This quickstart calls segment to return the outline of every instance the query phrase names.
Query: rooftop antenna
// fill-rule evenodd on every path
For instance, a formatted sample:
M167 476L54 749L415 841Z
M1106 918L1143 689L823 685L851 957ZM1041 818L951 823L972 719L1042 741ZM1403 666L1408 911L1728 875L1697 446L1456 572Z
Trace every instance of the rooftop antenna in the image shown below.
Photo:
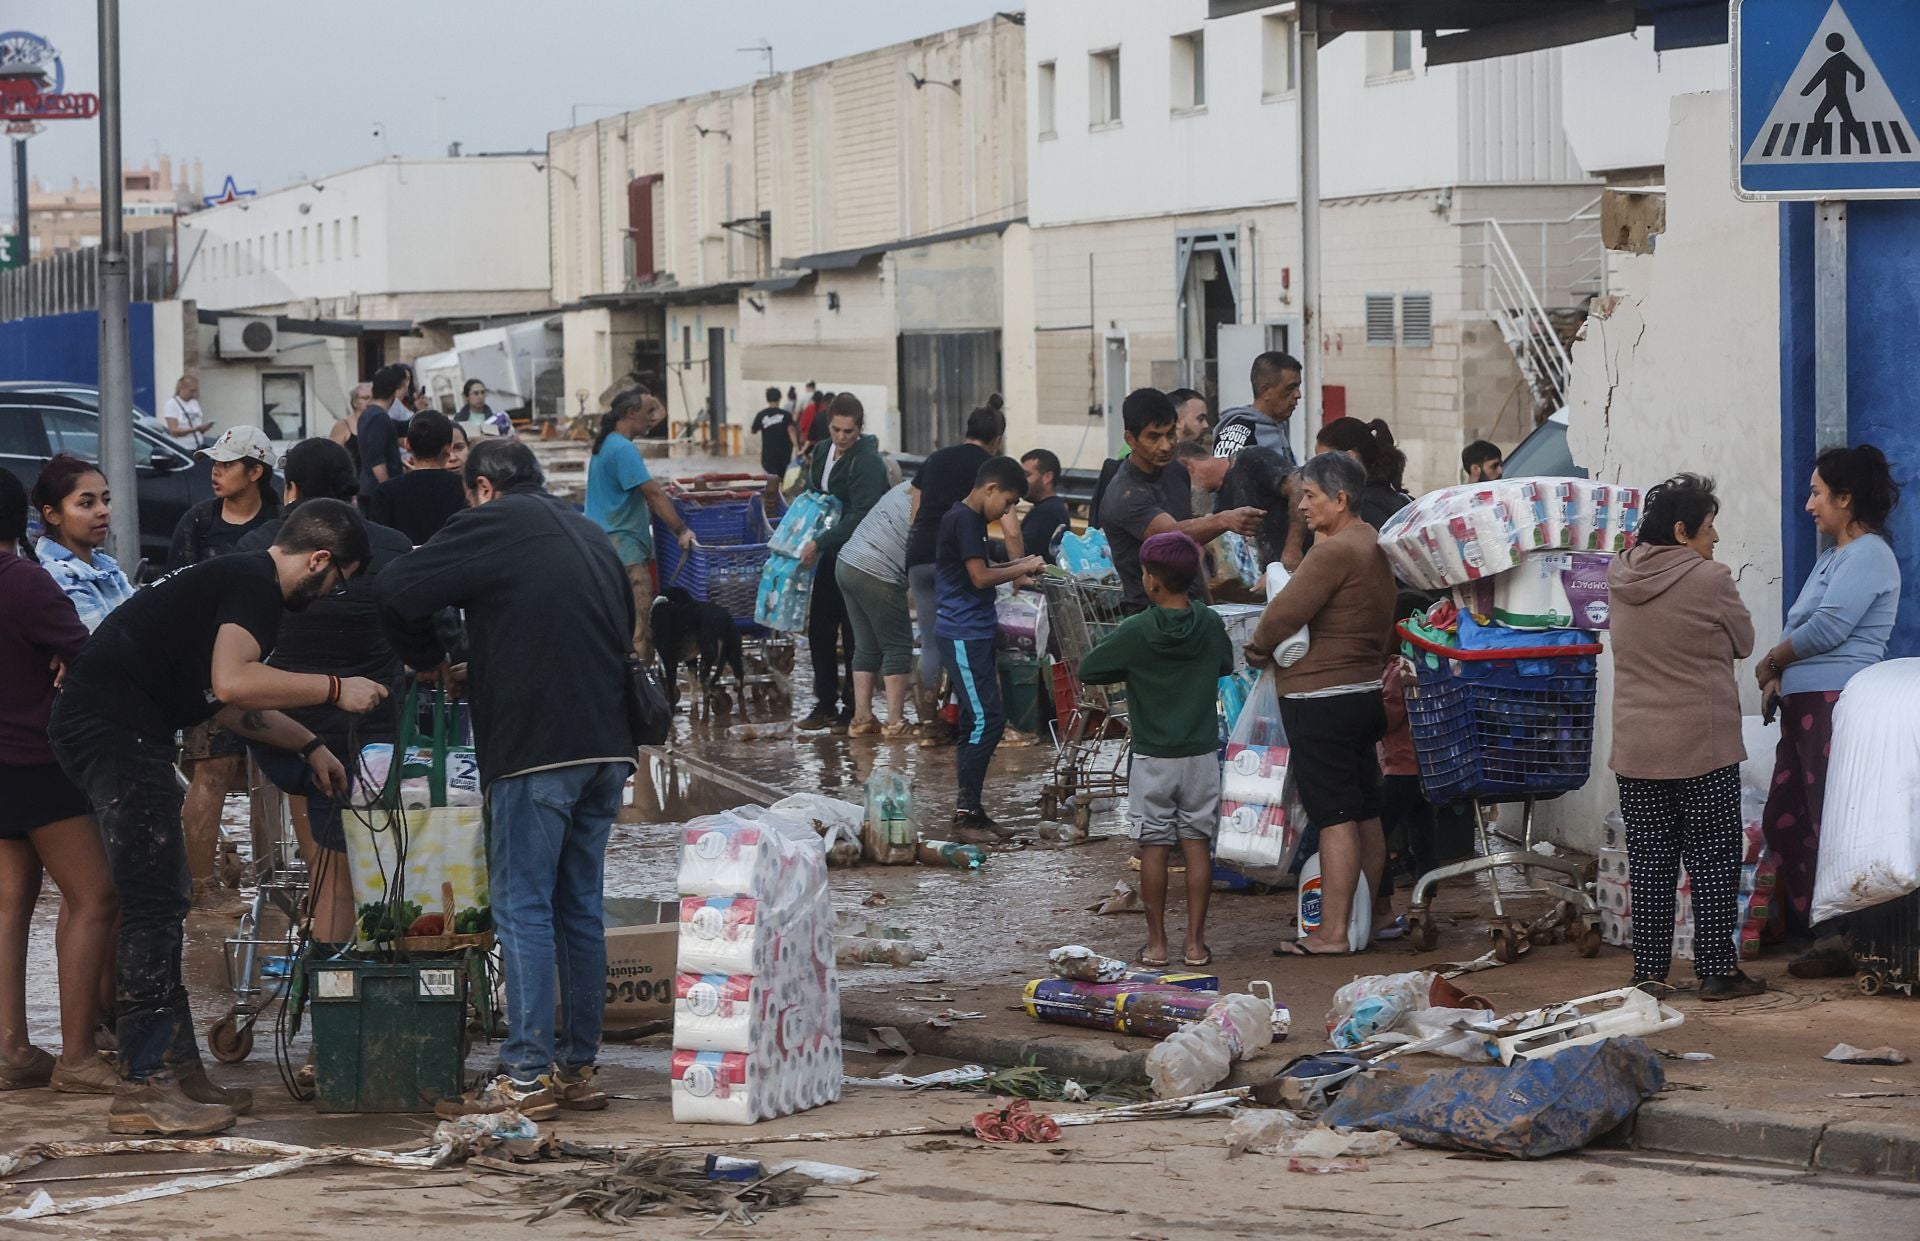
M764 76L771 76L775 73L773 44L764 36L753 45L737 49L738 52L764 55L766 59L766 64Z

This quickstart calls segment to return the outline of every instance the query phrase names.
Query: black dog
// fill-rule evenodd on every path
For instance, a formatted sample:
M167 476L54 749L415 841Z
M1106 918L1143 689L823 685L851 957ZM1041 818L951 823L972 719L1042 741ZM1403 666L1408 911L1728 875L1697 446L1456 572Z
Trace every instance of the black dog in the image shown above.
M695 664L697 683L712 691L725 667L731 667L738 684L745 685L741 635L731 615L718 605L697 600L684 588L670 586L653 602L651 615L654 643L665 672L664 681L671 704L678 707L678 668L683 663Z

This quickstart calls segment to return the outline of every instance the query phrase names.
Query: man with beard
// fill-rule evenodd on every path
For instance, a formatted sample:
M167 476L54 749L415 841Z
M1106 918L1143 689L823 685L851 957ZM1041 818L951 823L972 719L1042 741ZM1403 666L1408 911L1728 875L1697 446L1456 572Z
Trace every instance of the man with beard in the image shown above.
M208 1078L200 1055L181 971L184 920L190 903L180 792L173 765L175 732L212 717L246 739L300 754L328 795L345 794L347 777L340 761L313 732L283 714L284 709L327 705L362 714L386 698L387 689L370 678L296 673L268 666L283 616L338 592L370 558L369 537L360 515L342 501L316 498L293 511L268 550L239 551L170 573L111 613L64 675L48 731L53 750L67 774L88 796L107 843L121 914L117 964L118 1043L125 1082L111 1105L108 1128L117 1134L202 1135L226 1129L252 1104L250 1092L220 1088Z

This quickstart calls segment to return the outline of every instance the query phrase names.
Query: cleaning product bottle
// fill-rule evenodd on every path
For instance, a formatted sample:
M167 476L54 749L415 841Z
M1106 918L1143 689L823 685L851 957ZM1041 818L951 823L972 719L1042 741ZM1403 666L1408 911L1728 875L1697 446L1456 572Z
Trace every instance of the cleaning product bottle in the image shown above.
M1272 1000L1248 993L1235 993L1224 996L1209 1009L1205 1019L1177 1030L1148 1052L1146 1067L1156 1097L1166 1100L1207 1091L1227 1077L1233 1061L1246 1059L1271 1042Z
M1320 855L1317 851L1308 860L1301 871L1297 899L1298 938L1304 939L1317 930L1321 922L1323 898ZM1371 895L1369 884L1363 871L1358 879L1348 926L1349 951L1359 952L1370 944L1372 918Z
M918 860L924 865L937 866L943 865L970 871L980 869L986 859L986 852L977 845L935 840L921 840L917 847Z

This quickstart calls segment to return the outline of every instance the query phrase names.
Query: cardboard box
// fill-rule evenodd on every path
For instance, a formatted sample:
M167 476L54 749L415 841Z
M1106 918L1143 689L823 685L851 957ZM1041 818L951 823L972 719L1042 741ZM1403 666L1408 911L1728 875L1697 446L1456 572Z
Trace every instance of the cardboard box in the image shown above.
M607 967L603 1033L605 1037L636 1037L672 1026L679 925L679 901L648 898L606 898L602 920L606 928Z

